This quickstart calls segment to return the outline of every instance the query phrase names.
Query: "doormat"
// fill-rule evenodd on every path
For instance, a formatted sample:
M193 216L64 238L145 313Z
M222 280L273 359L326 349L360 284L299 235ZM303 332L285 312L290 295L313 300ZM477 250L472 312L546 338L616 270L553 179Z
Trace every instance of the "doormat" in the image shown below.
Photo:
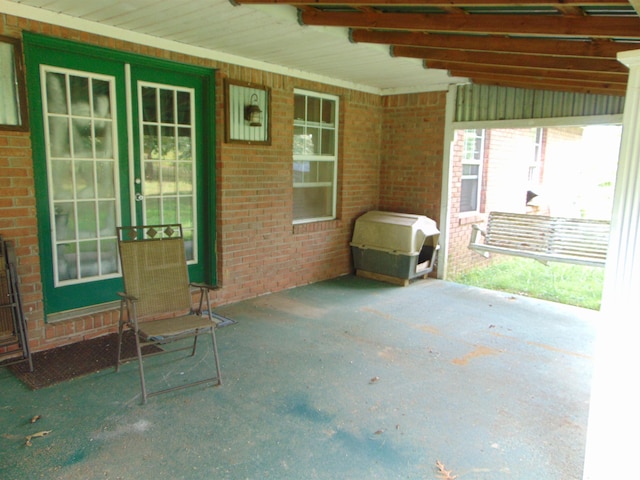
M34 390L43 388L109 368L115 369L117 346L117 332L93 339L80 342L32 354L33 366L33 372L29 372L29 366L27 362L12 365L8 366L18 379ZM121 358L127 360L136 358L135 338L132 331L126 330L123 334L123 340ZM143 355L162 350L158 347L151 344L142 348Z

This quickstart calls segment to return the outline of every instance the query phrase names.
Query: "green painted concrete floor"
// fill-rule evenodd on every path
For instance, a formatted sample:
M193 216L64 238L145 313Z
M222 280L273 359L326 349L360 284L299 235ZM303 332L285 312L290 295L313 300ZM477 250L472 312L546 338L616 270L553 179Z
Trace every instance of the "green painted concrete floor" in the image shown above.
M144 407L140 402L137 363L127 363L118 375L111 369L37 391L28 390L6 369L0 370L0 477L5 479L444 479L435 464L438 460L460 480L483 479L581 479L582 473L597 312L430 279L400 287L352 276L348 276L217 308L217 312L235 319L239 323L217 330L224 384L219 387L196 387L151 398ZM151 384L169 386L213 367L213 358L204 341L195 357L169 363L166 355L149 359ZM52 430L47 437L33 439L31 448L25 445L25 436L44 430ZM42 415L38 423L29 423L34 415Z

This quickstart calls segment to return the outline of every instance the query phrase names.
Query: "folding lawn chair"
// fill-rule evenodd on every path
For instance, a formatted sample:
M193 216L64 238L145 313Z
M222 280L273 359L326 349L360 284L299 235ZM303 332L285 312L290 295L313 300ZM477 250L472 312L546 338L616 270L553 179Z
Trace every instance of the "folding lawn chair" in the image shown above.
M139 369L143 404L148 397L196 385L208 383L221 384L221 377L215 333L216 324L213 319L209 291L215 288L209 285L189 283L182 228L180 224L117 227L120 257L125 292L117 294L121 297L116 372L122 363L121 354L123 333L125 326L134 331ZM164 345L193 336L193 344L160 351L146 356L168 353L184 350L191 350L191 356L195 355L198 337L203 334L210 334L215 362L215 375L202 379L147 393L143 362L142 347L148 345ZM192 287L201 291L198 309L192 308ZM202 308L206 302L206 312Z

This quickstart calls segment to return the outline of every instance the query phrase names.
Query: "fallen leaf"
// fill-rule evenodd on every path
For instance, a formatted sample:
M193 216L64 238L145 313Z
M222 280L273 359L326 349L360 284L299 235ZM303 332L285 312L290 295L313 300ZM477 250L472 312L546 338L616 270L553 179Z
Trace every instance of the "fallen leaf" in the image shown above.
M42 431L26 436L26 446L32 446L32 444L31 440L34 438L44 437L51 433L53 431L51 430L47 431Z
M446 470L446 469L443 463L438 460L437 459L436 464L436 465L438 469L438 473L442 480L454 480L458 477L457 476L452 474L450 470Z

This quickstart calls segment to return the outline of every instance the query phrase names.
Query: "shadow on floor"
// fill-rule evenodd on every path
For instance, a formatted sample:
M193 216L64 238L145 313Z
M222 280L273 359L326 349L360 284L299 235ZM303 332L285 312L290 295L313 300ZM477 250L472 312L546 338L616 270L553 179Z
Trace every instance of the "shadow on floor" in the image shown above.
M239 322L217 331L223 377L222 387L198 387L153 398L145 407L140 404L137 365L129 362L117 375L112 369L32 392L6 369L0 370L1 478L120 479L440 479L435 462L439 461L459 479L581 479L582 472L597 312L430 279L418 281L404 288L348 276L217 308L218 312ZM195 359L169 363L167 357L155 357L147 371L157 385L174 385L212 366L213 356L203 347ZM50 429L52 433L25 446L25 436ZM35 424L29 422L36 414L42 417Z

